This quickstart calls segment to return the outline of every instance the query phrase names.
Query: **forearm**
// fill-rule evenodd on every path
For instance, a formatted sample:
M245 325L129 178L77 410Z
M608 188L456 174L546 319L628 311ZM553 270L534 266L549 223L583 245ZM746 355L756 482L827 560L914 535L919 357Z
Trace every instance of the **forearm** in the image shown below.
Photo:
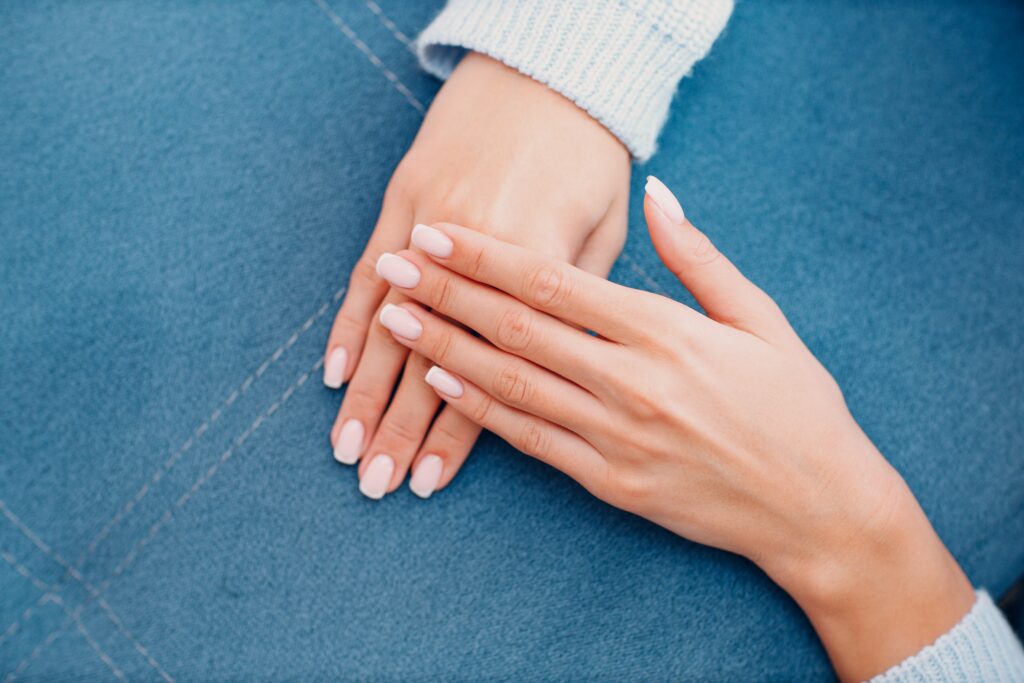
M975 593L963 571L936 533L908 486L861 432L836 457L853 457L864 466L846 475L816 500L805 500L800 513L805 519L799 541L784 553L768 553L759 562L764 570L797 601L812 623L841 680L898 683L929 681L1024 681L1024 651L986 593Z
M842 681L863 681L881 673L921 651L961 621L975 603L975 594L968 580L933 528L901 479L890 494L897 498L881 518L868 522L839 547L827 548L808 560L799 577L784 586L808 615Z

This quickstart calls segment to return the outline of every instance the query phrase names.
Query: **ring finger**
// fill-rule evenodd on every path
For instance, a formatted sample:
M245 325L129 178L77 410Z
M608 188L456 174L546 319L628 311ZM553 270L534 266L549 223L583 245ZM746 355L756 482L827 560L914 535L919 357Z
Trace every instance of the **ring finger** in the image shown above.
M390 330L396 341L434 362L467 378L504 403L564 426L576 432L590 432L603 421L606 411L603 403L585 389L526 360L498 349L451 323L413 303L383 307L379 317L382 326Z

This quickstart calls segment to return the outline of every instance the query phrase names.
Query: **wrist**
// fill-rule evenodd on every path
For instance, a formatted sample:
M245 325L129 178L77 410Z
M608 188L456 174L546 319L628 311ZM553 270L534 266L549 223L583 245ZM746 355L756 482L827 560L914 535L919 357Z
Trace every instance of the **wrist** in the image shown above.
M975 597L970 583L933 528L911 492L894 470L880 491L884 500L875 507L866 506L864 516L852 516L837 527L820 549L797 562L777 581L798 603L813 624L841 680L865 680L910 657L952 628L972 607Z

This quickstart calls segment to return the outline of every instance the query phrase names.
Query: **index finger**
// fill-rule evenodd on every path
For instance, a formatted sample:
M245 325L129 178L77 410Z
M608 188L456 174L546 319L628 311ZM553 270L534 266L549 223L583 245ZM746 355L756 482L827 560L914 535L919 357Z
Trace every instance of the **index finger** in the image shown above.
M529 306L614 340L636 339L638 329L643 328L644 307L638 305L642 293L605 280L568 264L515 245L506 243L470 229L450 223L438 223L433 226L417 225L412 232L412 244L452 271L505 292Z

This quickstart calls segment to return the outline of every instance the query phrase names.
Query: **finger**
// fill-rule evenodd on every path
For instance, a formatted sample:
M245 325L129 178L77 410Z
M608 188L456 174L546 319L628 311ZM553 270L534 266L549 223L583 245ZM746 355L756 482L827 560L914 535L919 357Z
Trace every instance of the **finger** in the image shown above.
M413 464L409 487L414 494L422 498L427 498L448 485L460 469L467 458L481 431L481 427L450 406L444 406L431 428ZM432 391L423 379L423 375L420 380Z
M362 456L369 439L375 432L381 417L384 413L409 350L398 343L391 334L374 321L370 327L366 349L348 386L331 434L335 459L344 464L354 464ZM394 290L385 297L385 304L405 300L404 296Z
M614 345L534 309L504 293L466 278L440 266L421 254L404 250L396 254L384 254L378 262L378 270L385 279L412 298L484 336L499 348L532 361L590 389L588 380L599 376Z
M580 436L564 428L536 416L518 410L502 402L472 383L435 365L428 373L427 380L447 403L478 425L495 433L517 449L562 471L599 497L606 476L606 462L599 452Z
M450 270L503 291L531 307L545 312L615 340L636 339L636 329L642 328L648 310L638 313L637 302L641 294L562 262L453 224L442 223L432 226L416 225L412 243Z
M423 379L431 364L419 354L410 354L406 360L402 376L389 405L371 439L358 468L360 492L367 497L376 500L398 488L408 472L411 463L425 437L441 401Z
M710 318L716 321L751 333L766 339L789 342L796 336L774 301L758 287L752 283L726 258L721 254L708 238L686 219L677 199L660 180L650 175L647 182L644 209L652 241L661 259L691 293Z
M602 222L587 239L575 261L577 267L596 276L606 279L623 248L627 234L628 208L628 201L617 199Z
M408 227L412 221L412 213L405 205L386 197L377 224L363 253L351 271L345 297L332 325L325 352L323 378L324 384L331 388L338 388L351 377L359 362L370 325L378 308L388 289L387 284L376 274L375 263L382 253L402 248L408 243Z
M577 431L590 432L605 418L603 403L583 388L524 359L500 350L415 304L407 303L400 306L389 306L382 309L380 318L382 325L391 331L397 341L437 364L444 365L484 388L504 403Z

